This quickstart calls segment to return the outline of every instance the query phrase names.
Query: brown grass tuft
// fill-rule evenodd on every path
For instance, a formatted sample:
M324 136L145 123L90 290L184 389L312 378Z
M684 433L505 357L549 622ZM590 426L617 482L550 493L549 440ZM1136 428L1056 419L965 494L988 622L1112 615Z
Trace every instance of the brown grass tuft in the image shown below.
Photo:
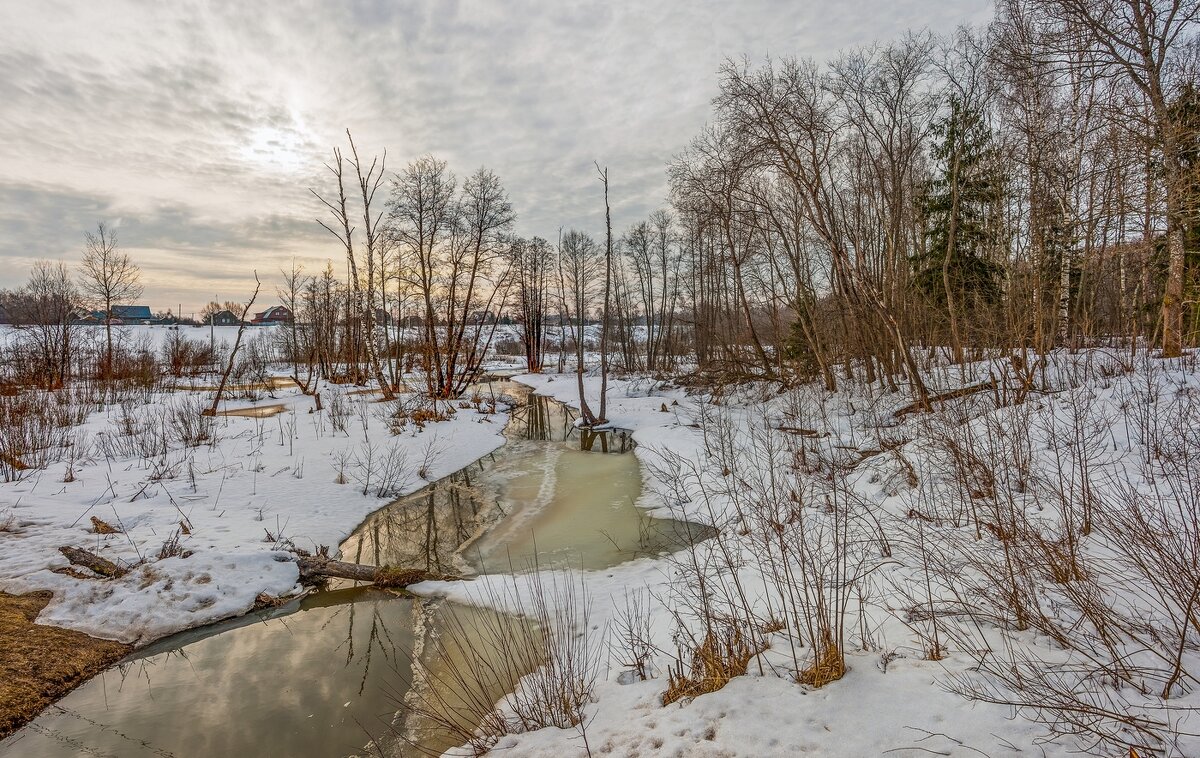
M839 679L844 675L846 670L844 657L837 645L830 640L826 640L821 646L818 654L812 665L798 673L797 681L815 688L819 688Z
M104 535L120 533L120 530L95 516L92 516L90 520L92 524L92 532L96 534L104 534Z
M739 629L735 627L727 627L719 632L710 631L692 654L691 670L685 674L682 659L669 671L668 686L662 697L662 705L668 705L681 699L688 698L720 690L734 677L745 674L750 660L761 651L753 648Z

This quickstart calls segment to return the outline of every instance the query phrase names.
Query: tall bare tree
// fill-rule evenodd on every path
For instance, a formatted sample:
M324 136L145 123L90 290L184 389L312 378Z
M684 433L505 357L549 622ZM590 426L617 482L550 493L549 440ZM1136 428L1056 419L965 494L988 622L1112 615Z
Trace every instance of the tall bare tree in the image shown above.
M1064 64L1089 68L1093 75L1101 77L1117 76L1129 83L1144 101L1147 107L1127 109L1118 117L1142 116L1150 146L1162 168L1167 254L1167 276L1161 306L1161 343L1164 356L1179 356L1182 346L1184 280L1187 174L1180 147L1183 136L1172 106L1180 86L1187 84L1186 69L1177 61L1189 39L1188 33L1200 16L1200 0L1041 0L1039 5L1047 22L1057 27L1050 49Z
M339 147L333 150L333 161L325 166L335 178L337 186L337 197L331 200L325 198L315 190L309 189L330 211L334 221L333 227L318 218L318 223L338 239L345 252L350 286L347 319L347 331L353 333L353 326L361 325L366 333L362 340L372 374L386 399L392 399L394 395L390 384L385 380L379 359L376 338L374 332L374 262L380 245L379 226L381 215L373 212L371 207L376 190L383 182L383 167L374 159L365 174L349 129L347 135L351 150L351 158L347 160L354 168L362 199L362 209L367 250L367 269L365 277L360 273L354 242L354 229L351 225L349 205L345 184L343 155ZM366 284L365 298L362 290Z
M607 388L609 368L608 351L611 312L613 273L613 255L614 251L610 203L609 202L609 180L607 167L601 169L597 161L595 165L604 189L604 195L606 230L606 239L604 263L603 298L600 345L601 375L599 412L595 423L604 423L608 420L606 416L607 400Z
M423 346L428 392L435 400L456 397L473 381L496 327L494 308L504 301L511 282L507 267L508 237L515 219L509 199L497 175L483 167L474 172L460 188L445 162L426 155L409 164L394 180L388 222L398 250L401 275L418 295L423 309Z
M104 376L111 377L113 351L111 326L114 305L133 300L141 296L143 289L140 279L140 271L129 256L119 250L116 231L108 227L104 222L100 222L95 233L85 232L85 245L80 274L80 288L85 297L104 307L106 340Z
M599 421L586 399L584 388L585 329L586 313L596 297L596 288L601 276L603 264L598 246L592 238L585 233L572 229L563 234L559 245L558 266L560 302L560 312L572 326L575 345L577 391L579 395L581 419L586 426L593 426ZM564 330L560 334L560 354L565 348L566 334Z
M65 385L70 375L74 330L72 323L79 296L66 265L61 262L38 260L33 264L28 282L5 303L15 323L20 330L38 379L46 389L56 389Z
M540 373L544 367L545 331L549 305L553 252L548 242L539 236L531 239L518 238L512 241L510 254L516 292L517 305L522 331L522 341L526 358L526 369L532 373Z

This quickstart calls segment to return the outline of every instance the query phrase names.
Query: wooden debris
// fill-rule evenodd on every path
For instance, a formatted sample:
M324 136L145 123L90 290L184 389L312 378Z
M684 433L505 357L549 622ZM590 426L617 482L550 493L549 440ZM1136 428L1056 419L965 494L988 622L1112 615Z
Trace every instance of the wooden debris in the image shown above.
M128 573L129 569L123 568L108 560L86 550L67 546L59 547L60 552L73 564L82 566L105 578L118 578Z
M787 426L778 426L777 430L785 433L812 438L818 438L830 436L830 432L821 432L817 430Z
M380 587L403 587L426 580L454 580L460 577L417 569L409 569L390 567L377 567L334 560L322 555L315 556L297 556L296 561L299 566L302 581L312 581L316 579L337 578L373 583Z
M934 403L947 401L969 396L982 391L996 388L996 379L992 378L986 382L957 389L929 397L928 401L930 406ZM893 414L898 417L921 410L925 410L925 405L921 401L916 401L900 408Z

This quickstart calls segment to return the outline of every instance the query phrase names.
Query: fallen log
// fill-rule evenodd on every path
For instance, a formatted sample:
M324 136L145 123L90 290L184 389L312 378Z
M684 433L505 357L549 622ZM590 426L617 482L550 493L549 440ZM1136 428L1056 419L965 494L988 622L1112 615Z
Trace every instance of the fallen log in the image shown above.
M984 390L995 389L997 385L995 378L985 382L957 389L929 397L928 401L930 405L937 402L943 402L968 396ZM925 405L918 401L902 407L895 412L893 416L898 417L920 410L926 410Z
M86 550L67 546L63 546L58 549L72 564L84 567L105 578L118 578L128 573L129 569L121 567L110 561Z
M335 578L374 583L378 587L402 587L428 580L455 580L461 577L418 569L371 566L334 560L321 555L314 556L297 556L296 561L299 567L301 580L310 582L318 579Z
M781 426L774 427L779 431L786 433L805 437L814 438L826 437L830 436L830 432L821 432L817 430L790 426Z

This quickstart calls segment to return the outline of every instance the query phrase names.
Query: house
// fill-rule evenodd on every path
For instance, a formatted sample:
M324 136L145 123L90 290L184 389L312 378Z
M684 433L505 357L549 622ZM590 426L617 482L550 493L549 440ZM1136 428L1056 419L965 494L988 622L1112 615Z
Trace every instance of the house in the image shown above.
M292 323L293 319L293 314L286 306L280 305L269 308L262 312L257 313L251 323L255 325L265 325L288 324Z
M240 326L240 321L238 316L229 310L225 309L210 314L204 321L205 325L226 326Z
M392 326L395 321L394 317L387 311L383 308L377 308L375 310L375 318L374 318L376 325L385 326Z
M112 305L111 310L111 317L103 310L92 311L92 316L99 322L110 321L115 324L149 324L154 323L155 319L149 307L142 305Z
M84 308L75 308L71 310L70 319L70 323L74 325L94 325L100 323L102 319L102 312L96 311L89 311ZM101 316L97 316L98 312Z

